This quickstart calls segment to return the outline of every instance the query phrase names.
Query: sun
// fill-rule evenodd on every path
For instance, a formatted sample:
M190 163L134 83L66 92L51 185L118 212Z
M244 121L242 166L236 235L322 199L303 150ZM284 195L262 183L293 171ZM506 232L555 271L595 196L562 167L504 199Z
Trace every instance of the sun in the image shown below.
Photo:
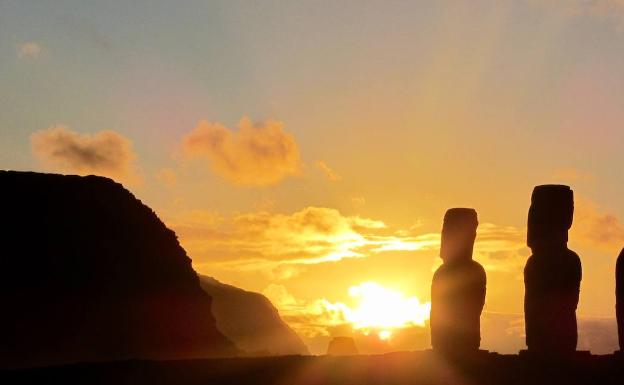
M421 303L416 296L407 297L401 292L384 287L374 282L365 282L349 288L349 295L356 300L356 307L345 309L345 318L352 324L354 329L363 331L365 333L375 332L381 340L387 340L391 338L393 330L413 326L424 326L430 315L431 302Z

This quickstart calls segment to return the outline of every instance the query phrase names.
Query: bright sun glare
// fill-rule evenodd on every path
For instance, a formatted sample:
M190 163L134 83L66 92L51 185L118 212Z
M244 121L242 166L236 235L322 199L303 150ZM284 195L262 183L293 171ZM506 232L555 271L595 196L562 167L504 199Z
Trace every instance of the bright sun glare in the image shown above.
M347 307L345 311L345 316L355 329L360 330L367 334L371 332L376 332L381 340L386 340L390 338L394 329L417 325L424 326L430 315L431 302L421 303L416 296L406 297L401 292L386 288L374 282L365 282L349 288L349 295L358 301L354 309Z

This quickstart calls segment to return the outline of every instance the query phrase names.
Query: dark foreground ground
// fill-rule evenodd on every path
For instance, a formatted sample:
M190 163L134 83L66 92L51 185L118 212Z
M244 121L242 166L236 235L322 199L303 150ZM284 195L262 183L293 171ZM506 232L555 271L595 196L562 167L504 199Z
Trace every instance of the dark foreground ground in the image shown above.
M511 355L485 354L455 362L442 359L429 351L416 352L401 352L382 355L338 357L320 356L296 356L249 358L207 359L172 361L155 361L139 360L104 363L86 363L57 367L22 370L0 371L0 384L23 384L27 383L44 384L177 384L181 385L192 384L358 384L580 384L624 384L624 358L616 355L594 356L581 354L566 363L547 363L524 356Z

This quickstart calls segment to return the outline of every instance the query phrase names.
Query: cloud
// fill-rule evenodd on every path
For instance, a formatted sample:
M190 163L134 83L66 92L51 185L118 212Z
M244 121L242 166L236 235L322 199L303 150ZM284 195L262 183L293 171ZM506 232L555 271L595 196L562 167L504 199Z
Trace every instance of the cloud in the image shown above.
M220 216L219 214L199 211L175 214L169 217L165 216L165 221L179 236L184 246L197 264L207 260L214 267L239 271L261 271L275 278L290 278L296 276L308 265L340 261L346 258L363 258L373 254L388 251L410 251L431 249L439 245L439 235L398 236L383 221L357 216L346 216L336 209L311 206L289 214L262 211L240 214L227 218Z
M573 226L571 230L570 239L579 241L604 250L609 252L616 253L624 246L624 224L613 214L606 211L594 202L581 196L577 196L575 200L575 214Z
M307 300L296 298L284 285L272 283L262 293L274 303L282 317L304 340L314 354L323 354L331 337L337 335L346 335L354 337L361 353L380 353L397 349L408 350L430 348L430 330L427 321L424 325L419 322L408 322L391 329L392 337L384 344L374 344L362 349L369 342L366 338L378 339L378 330L373 327L359 329L353 325L357 323L357 314L366 308L366 302L362 307L357 298L351 297L354 303L332 302L324 298ZM522 349L526 349L524 314L520 313L494 312L485 310L481 317L481 346L485 349L506 354L515 354ZM588 350L595 354L606 354L611 353L618 348L617 333L617 326L614 318L589 317L578 315L579 346L579 350ZM419 308L428 313L428 302L421 302L409 296L404 296L405 305L397 308L410 307L412 312L417 312ZM364 283L350 287L350 292L363 288L370 283ZM377 318L371 317L372 322Z
M324 298L309 300L304 300L294 297L284 285L272 283L268 286L262 292L276 307L279 311L281 317L299 334L308 338L312 338L319 335L326 336L330 334L329 330L334 327L348 324L346 313L348 308L344 303L333 303Z
M487 271L521 272L527 258L531 254L531 250L526 246L526 228L519 228L511 226L501 226L489 223L481 223L478 228L474 252L475 259L482 263ZM616 255L624 245L624 225L616 215L605 210L594 202L578 194L575 198L575 205L574 222L569 234L570 241L601 250Z
M206 158L209 162L212 169L216 174L237 185L258 186L263 186L276 184L286 177L298 174L300 170L300 158L298 146L292 134L284 131L282 122L271 120L254 124L247 118L242 118L238 125L238 131L233 131L218 123L202 121L189 133L182 139L182 152L188 157L195 157Z
M263 290L262 293L269 298L274 305L282 308L286 308L292 306L296 306L300 301L296 300L294 296L288 292L284 285L276 284L272 283Z
M318 168L324 173L329 180L334 181L338 181L342 179L343 178L339 175L324 162L319 160L315 163Z
M416 297L378 285L373 282L366 282L349 287L349 303L332 302L324 298L306 300L297 298L290 293L284 285L270 284L263 292L278 309L282 319L300 335L313 354L325 354L330 339L335 336L348 336L353 337L360 353L365 354L383 353L392 351L426 349L430 347L428 320L430 309L430 302L420 302Z
M519 228L511 226L501 226L489 223L481 223L478 228L474 251L474 257L489 271L512 272L521 272L531 251L526 245L526 228ZM574 222L569 234L569 240L616 255L624 245L624 225L616 215L605 210L589 199L576 195L575 200Z
M42 47L38 43L34 42L26 42L19 45L18 50L18 58L23 59L27 58L36 59L38 58L42 51Z
M317 335L331 335L331 328L342 327L352 332L377 333L382 338L384 332L388 335L399 329L407 328L415 326L424 327L429 318L430 308L430 302L421 302L416 296L408 296L401 292L380 285L374 282L364 282L357 285L350 286L348 293L353 304L348 304L341 302L331 302L324 298L308 301L295 298L283 285L271 284L263 292L273 303L280 310L280 314L297 330L302 334L309 337L313 337Z
M502 226L490 223L480 223L477 229L477 235L474 246L473 258L481 264L487 272L510 273L516 275L521 274L528 256L531 254L530 250L526 245L526 229L509 226ZM440 245L440 233L426 234L430 239L432 247L437 251ZM432 266L432 271L435 271L442 263L441 259L437 258Z
M178 212L172 215L165 215L164 220L179 236L182 244L193 258L195 265L203 268L220 269L243 272L260 272L275 280L289 279L297 276L310 265L335 262L351 258L363 258L387 252L409 252L426 251L437 253L440 243L440 233L415 232L420 228L397 229L380 220L356 216L347 216L332 208L310 206L289 214L262 211L239 214L226 218L217 213L201 211ZM475 259L479 260L488 271L520 273L530 252L525 244L526 230L484 223L479 226L475 249Z
M138 183L140 178L135 167L136 155L133 150L132 142L115 131L107 130L101 131L91 135L78 133L61 124L33 133L30 137L31 150L44 166L54 171L81 174L93 174L105 176L131 183Z
M522 272L525 263L527 258L530 254L530 250L526 245L526 229L509 226L502 226L489 223L480 223L477 232L477 237L474 249L474 256L484 267L488 271L495 271L517 273Z

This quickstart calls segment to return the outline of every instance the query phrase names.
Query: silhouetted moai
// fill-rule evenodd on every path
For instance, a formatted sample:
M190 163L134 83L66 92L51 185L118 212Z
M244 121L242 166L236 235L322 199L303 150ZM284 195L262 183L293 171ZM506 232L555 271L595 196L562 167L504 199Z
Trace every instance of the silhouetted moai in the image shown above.
M578 255L567 248L568 232L572 224L574 207L572 190L568 186L558 185L544 185L535 187L532 195L528 218L527 244L533 251L527 262L524 270L525 292L524 306L525 312L526 342L529 352L535 353L548 357L555 358L571 354L575 351L577 343L577 331L576 310L579 299L580 284L582 275L581 263Z
M445 215L442 233L440 255L444 263L438 268L433 277L431 292L432 303L430 323L431 331L431 341L433 349L444 354L453 355L478 352L480 344L480 316L485 302L486 286L486 275L482 266L472 259L473 248L478 224L477 215L475 209L461 208L448 209Z
M618 257L616 265L616 312L617 316L618 332L620 351L624 354L624 249L623 249Z

